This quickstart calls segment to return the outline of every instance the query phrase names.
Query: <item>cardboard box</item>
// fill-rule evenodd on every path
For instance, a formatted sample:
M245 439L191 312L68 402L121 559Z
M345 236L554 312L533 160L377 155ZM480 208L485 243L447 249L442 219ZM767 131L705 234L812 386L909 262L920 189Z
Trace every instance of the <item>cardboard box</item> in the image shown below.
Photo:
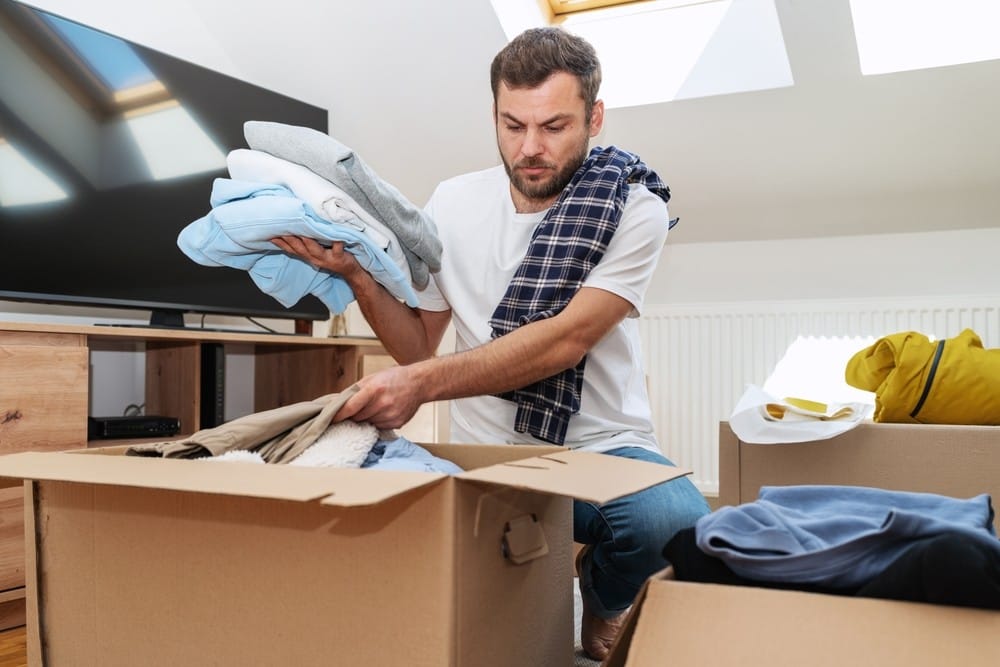
M740 441L726 422L721 422L719 436L720 505L737 505L756 500L762 485L828 484L866 486L893 490L934 493L954 497L967 498L983 493L990 494L996 503L1000 500L1000 426L917 425L911 424L863 423L843 434L830 439L815 442L759 445ZM994 523L1000 532L1000 515Z
M837 666L850 665L883 666L996 665L1000 654L1000 612L995 611L759 588L676 581L670 568L647 580L604 667L639 667L669 665ZM736 505L756 500L762 485L828 484L865 486L966 497L986 493L1000 499L1000 427L883 424L865 423L835 438L816 442L760 445L740 441L724 421L720 427L720 505Z
M995 611L759 588L675 581L670 569L648 579L604 667L710 666L757 665L764 667L924 666L957 665L964 667L995 666L1000 655L1000 612Z
M409 472L305 468L126 457L122 447L61 453L24 453L0 457L0 477L25 480L29 664L35 665L234 665L505 666L571 666L573 659L571 496L600 503L688 473L680 469L554 447L427 445L427 449L468 471L459 476Z

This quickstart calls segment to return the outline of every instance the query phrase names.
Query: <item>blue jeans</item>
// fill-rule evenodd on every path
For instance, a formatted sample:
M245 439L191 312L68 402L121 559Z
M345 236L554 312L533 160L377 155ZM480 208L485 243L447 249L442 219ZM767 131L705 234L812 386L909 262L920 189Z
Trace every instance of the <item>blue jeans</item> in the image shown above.
M698 518L710 512L707 502L686 475L598 506L589 502L575 500L573 505L574 541L589 545L580 568L581 595L592 613L603 618L612 618L629 607L646 579L668 565L662 553L664 547L677 531L693 526ZM661 454L637 447L623 447L605 453L610 455L671 465L670 461Z

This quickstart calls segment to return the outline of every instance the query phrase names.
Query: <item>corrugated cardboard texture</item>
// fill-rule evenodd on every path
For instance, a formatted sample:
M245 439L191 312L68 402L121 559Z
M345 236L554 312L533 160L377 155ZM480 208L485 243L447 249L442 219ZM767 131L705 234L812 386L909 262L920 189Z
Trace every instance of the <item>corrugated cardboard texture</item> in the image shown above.
M38 517L41 627L47 665L137 666L218 665L418 665L433 667L452 664L453 636L454 556L450 484L419 490L370 508L345 509L278 500L58 482L39 482Z
M814 442L771 445L741 443L724 421L720 427L720 502L733 505L757 500L761 485L829 484L865 486L895 490L936 493L954 497L968 498L983 493L990 494L995 503L1000 501L1000 427L885 424L866 423L832 439ZM1000 515L994 524L1000 530Z
M706 665L750 665L766 667L842 667L848 664L881 667L894 664L908 667L954 665L965 667L994 666L1000 653L1000 612L746 587L725 586L654 579L648 583L629 645L615 647L615 659L608 664L635 667ZM619 661L627 648L627 659Z
M545 496L531 492L476 483L458 484L457 561L460 573L456 602L456 622L459 628L458 664L472 667L549 666L558 667L571 665L574 640L571 499ZM501 557L501 542L506 521L533 514L543 527L549 551L545 556L519 566Z

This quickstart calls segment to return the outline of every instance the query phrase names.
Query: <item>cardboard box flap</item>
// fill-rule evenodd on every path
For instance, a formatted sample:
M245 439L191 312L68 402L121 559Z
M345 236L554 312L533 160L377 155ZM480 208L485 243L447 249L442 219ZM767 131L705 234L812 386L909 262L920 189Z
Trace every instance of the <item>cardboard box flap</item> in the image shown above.
M570 497L602 504L609 501L691 473L690 470L596 453L567 451L497 464L462 473L459 478L504 485L512 487Z
M360 471L338 469L330 472L351 473L346 475L338 475L338 482L330 494L320 502L324 505L347 507L374 505L406 492L430 485L447 476L443 473L435 473L411 471L380 470L376 469Z
M361 475L357 470L206 461L119 456L87 456L71 453L24 452L0 457L0 477L113 485L287 500L306 502L338 495L354 504L374 504L412 488L433 482L441 476L416 473L397 479L395 475L386 475L386 471L367 471ZM367 482L363 485L359 482L362 477ZM331 504L343 504L334 499Z

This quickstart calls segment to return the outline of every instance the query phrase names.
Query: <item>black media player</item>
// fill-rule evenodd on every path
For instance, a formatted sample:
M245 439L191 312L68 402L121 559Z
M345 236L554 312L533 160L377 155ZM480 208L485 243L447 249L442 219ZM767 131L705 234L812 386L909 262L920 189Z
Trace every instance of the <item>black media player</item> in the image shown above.
M148 416L108 417L88 417L88 439L141 438L170 437L180 432L180 422L178 418L150 415Z

